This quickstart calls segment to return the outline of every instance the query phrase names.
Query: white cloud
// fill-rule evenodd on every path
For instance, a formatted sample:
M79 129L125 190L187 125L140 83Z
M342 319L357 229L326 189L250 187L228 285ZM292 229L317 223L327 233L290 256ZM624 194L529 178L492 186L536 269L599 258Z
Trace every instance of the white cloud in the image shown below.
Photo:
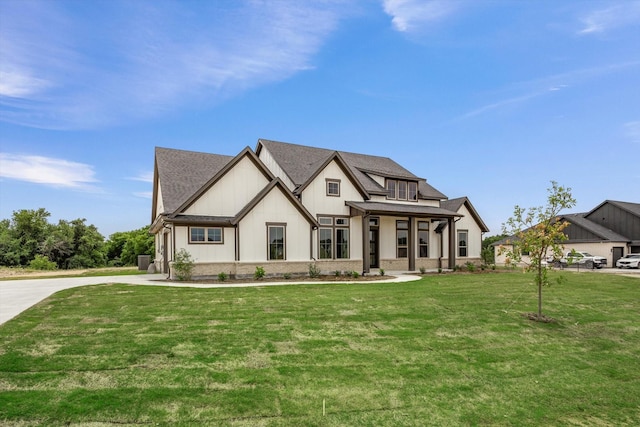
M640 21L640 1L625 1L603 9L594 10L580 18L583 25L578 34L583 35L602 33L613 29L630 25L637 25Z
M151 199L152 197L152 192L134 192L133 195L137 197L148 199Z
M458 6L458 2L451 0L383 0L384 11L392 18L392 24L395 29L401 32L410 32L419 29L425 25L440 20L453 12Z
M232 2L136 2L116 0L92 4L92 8L77 8L70 2L35 1L3 3L3 24L0 28L0 111L2 120L20 125L56 129L77 129L98 128L158 116L177 109L216 103L255 87L285 79L302 70L313 69L312 57L353 6L345 0L327 0L316 2L289 0L270 2L251 0Z
M632 141L636 143L640 143L640 120L628 122L624 124L624 134Z
M153 180L154 176L153 171L149 171L141 173L137 176L129 178L131 180L145 182L149 183L153 183Z
M640 61L627 62L573 70L562 73L528 81L511 84L508 88L504 89L509 95L497 101L491 102L453 119L452 122L477 116L506 107L522 104L532 99L546 95L560 92L570 87L577 87L600 77L640 66Z
M94 171L92 166L86 164L74 162L62 159L30 155L20 155L4 153L0 153L0 177L57 187L88 191L94 191L97 189L91 184L97 182Z

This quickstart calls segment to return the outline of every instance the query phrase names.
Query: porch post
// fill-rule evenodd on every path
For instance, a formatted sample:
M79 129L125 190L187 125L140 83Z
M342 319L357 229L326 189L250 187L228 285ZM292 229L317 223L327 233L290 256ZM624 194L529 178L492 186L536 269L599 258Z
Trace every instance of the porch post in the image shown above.
M448 226L449 236L448 241L449 239L448 246L448 268L452 269L455 267L456 263L455 255L456 251L456 237L455 222L453 217L448 218Z
M415 271L415 238L414 234L415 232L415 217L409 217L408 224L408 251L409 263L408 267L409 271Z
M369 237L370 231L370 215L363 213L362 218L362 234L363 268L363 275L370 272L370 241Z

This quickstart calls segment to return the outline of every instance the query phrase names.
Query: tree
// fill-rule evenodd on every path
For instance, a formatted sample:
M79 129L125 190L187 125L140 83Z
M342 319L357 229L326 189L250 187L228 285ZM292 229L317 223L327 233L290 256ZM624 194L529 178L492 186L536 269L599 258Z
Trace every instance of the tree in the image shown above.
M105 247L105 251L109 265L135 265L139 255L151 255L152 259L155 252L154 236L149 233L149 227L143 227L139 229L126 232L117 232L110 235Z
M51 231L51 224L48 223L48 218L51 214L42 207L37 210L30 210L24 209L13 212L12 220L9 228L11 237L14 241L13 248L16 252L13 255L18 261L17 265L26 265L35 258L39 248Z
M546 206L532 207L527 210L516 205L513 216L506 221L502 227L504 233L513 237L508 239L505 246L500 247L499 253L504 254L515 262L521 262L523 253L529 254L529 261L526 267L527 271L535 272L535 280L538 290L538 310L536 320L544 320L542 313L542 287L550 285L547 273L547 266L544 262L550 249L555 259L562 256L562 244L567 238L563 231L569 224L565 221L559 221L558 214L564 209L574 207L576 201L571 194L571 189L560 186L555 181L551 181L552 187L547 189L549 193Z
M485 237L482 242L481 258L482 258L484 264L488 265L495 264L495 252L492 246L492 244L509 236L503 234L499 234L501 235L491 236Z

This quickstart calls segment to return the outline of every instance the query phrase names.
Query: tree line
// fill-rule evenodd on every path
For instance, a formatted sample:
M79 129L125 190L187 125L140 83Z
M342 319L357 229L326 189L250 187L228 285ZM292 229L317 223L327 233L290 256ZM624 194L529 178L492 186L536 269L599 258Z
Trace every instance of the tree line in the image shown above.
M0 266L30 267L40 269L70 269L136 265L138 255L154 255L154 237L148 233L148 227L130 231L113 233L106 241L94 225L86 224L86 219L60 220L55 225L49 222L50 213L43 208L35 210L22 210L14 211L11 218L0 220Z

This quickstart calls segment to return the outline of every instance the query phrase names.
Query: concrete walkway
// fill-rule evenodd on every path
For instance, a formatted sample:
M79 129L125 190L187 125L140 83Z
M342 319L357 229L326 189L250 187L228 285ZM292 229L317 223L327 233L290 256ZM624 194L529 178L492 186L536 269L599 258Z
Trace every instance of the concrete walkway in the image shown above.
M119 283L139 285L167 286L193 288L231 288L265 286L293 285L298 284L315 284L330 283L326 281L311 281L297 282L293 279L281 282L213 283L188 283L167 281L164 274L148 274L144 275L118 276L86 277L25 279L21 280L0 280L0 325L11 319L30 307L57 292L62 290L81 286L112 283ZM418 280L419 276L400 273L386 273L394 277L374 282L377 283L404 282ZM340 280L339 283L374 283L372 282L350 282L346 280Z

